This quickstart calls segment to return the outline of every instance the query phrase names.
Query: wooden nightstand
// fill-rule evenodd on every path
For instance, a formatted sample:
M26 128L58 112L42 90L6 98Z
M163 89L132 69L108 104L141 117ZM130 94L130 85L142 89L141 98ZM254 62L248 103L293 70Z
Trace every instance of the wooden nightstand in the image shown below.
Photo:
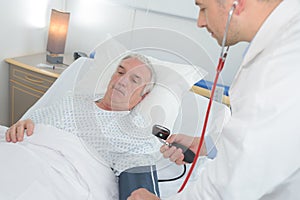
M46 62L46 53L41 53L43 54L38 54L20 57L6 59L5 61L9 64L10 69L9 73L10 81L10 124L12 124L19 120L26 111L40 98L60 75L73 61L72 56L64 56L64 64L54 64L55 69L44 67L36 67L41 63L43 64L54 65Z

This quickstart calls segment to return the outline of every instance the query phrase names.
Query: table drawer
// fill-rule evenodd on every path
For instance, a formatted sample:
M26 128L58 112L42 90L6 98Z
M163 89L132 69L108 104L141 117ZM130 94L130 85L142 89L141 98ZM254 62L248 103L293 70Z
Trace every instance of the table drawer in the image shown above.
M12 65L10 68L10 72L11 76L10 76L12 81L15 81L30 87L36 90L42 91L45 92L53 83L56 79L56 78L51 77L31 71Z

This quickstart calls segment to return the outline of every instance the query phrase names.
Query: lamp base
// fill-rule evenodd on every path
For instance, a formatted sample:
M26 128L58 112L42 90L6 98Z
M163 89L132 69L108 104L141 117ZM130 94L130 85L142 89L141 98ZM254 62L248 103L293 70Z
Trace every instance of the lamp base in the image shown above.
M46 61L52 64L63 64L63 56L59 54L47 54L46 57Z

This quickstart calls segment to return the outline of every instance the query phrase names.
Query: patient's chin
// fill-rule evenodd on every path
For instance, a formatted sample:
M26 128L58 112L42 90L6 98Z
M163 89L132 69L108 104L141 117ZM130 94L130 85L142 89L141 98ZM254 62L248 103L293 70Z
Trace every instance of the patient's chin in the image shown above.
M120 106L128 109L129 105L129 101L130 101L128 97L124 96L123 93L119 92L113 92L110 99L112 107L120 107Z

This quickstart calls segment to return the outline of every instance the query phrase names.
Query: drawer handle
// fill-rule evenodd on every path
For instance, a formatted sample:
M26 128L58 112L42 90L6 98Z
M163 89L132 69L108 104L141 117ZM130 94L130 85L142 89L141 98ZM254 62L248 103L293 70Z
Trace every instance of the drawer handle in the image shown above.
M25 76L25 79L31 82L42 84L44 81L40 79L36 79L32 77L28 76Z

